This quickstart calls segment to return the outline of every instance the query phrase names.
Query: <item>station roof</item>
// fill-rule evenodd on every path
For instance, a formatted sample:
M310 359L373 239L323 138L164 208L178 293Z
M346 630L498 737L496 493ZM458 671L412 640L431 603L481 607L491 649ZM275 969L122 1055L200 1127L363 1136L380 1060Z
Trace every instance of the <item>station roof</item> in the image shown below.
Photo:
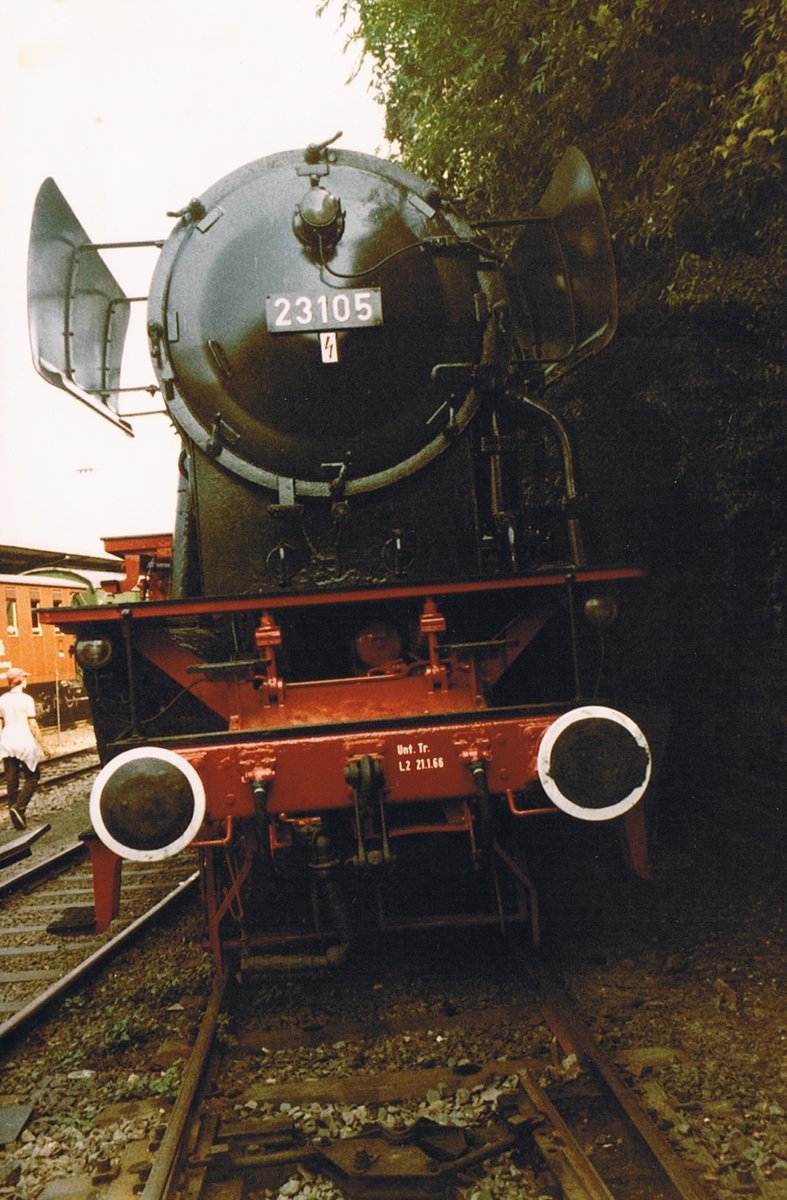
M21 574L32 569L51 567L67 568L77 571L93 571L115 573L122 568L122 563L115 557L105 557L36 548L0 544L0 574Z

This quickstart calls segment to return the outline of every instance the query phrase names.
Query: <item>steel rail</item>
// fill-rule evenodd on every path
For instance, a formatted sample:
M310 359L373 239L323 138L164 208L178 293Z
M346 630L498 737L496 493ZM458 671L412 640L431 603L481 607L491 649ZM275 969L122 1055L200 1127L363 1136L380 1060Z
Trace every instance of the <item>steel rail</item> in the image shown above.
M59 775L42 778L37 789L37 794L41 794L51 790L63 784L93 773L97 773L100 768L100 764L96 762L86 766L74 768ZM0 800L8 800L7 789L0 792Z
M193 888L199 879L199 872L194 872L153 906L67 973L11 1017L0 1025L0 1050L33 1021L43 1010L57 999L65 995L72 987L113 956L128 942L132 941L166 909Z
M190 1124L199 1087L204 1075L213 1045L219 1018L223 1008L228 978L225 972L216 976L210 998L197 1037L186 1064L177 1098L168 1120L166 1131L158 1149L150 1172L141 1195L141 1200L166 1200L180 1160L183 1146Z
M512 1137L491 1148L491 1157L516 1142L516 1130L523 1125L531 1126L536 1144L564 1200L629 1200L632 1178L637 1195L658 1195L664 1200L708 1200L707 1194L652 1122L644 1108L595 1041L593 1034L573 1011L571 1001L542 959L521 950L516 956L521 974L550 1029L567 1051L574 1051L588 1077L602 1090L612 1113L625 1121L625 1133L640 1165L634 1177L621 1177L590 1161L568 1118L561 1114L561 1099L554 1099L537 1083L529 1065L515 1068L524 1096L512 1121ZM217 975L199 1032L184 1070L180 1090L141 1194L143 1200L174 1200L183 1184L181 1173L187 1160L196 1173L186 1190L191 1197L204 1194L196 1177L207 1169L208 1152L195 1153L194 1124L198 1103L206 1091L206 1079L217 1065L215 1035L225 1003L229 974ZM333 1176L332 1166L341 1171L342 1165L307 1146L294 1144L289 1148L264 1150L246 1160L245 1167L306 1163ZM367 1196L373 1183L352 1172L345 1181L336 1176L334 1181L350 1195ZM461 1162L490 1157L490 1147L485 1145ZM216 1134L209 1118L206 1130L209 1145ZM654 1192L650 1192L652 1170Z
M588 1073L600 1079L627 1121L631 1136L642 1143L644 1173L646 1160L660 1174L657 1194L664 1200L709 1200L706 1194L650 1120L648 1114L597 1045L591 1032L573 1012L560 986L538 960L523 954L519 963L544 1019L566 1049L574 1050ZM535 1080L528 1068L516 1068L526 1100L520 1102L519 1119L534 1123L534 1138L555 1183L565 1200L624 1200L632 1193L620 1190L622 1180L607 1180L589 1159L559 1106ZM174 1200L182 1183L181 1173L187 1147L192 1147L195 1113L214 1049L214 1037L226 995L227 975L217 977L201 1027L185 1069L179 1094L141 1196L143 1200ZM320 1169L320 1156L306 1146L266 1151L255 1165L294 1164L299 1161ZM364 1181L358 1176L346 1181L347 1195L368 1195ZM202 1184L193 1179L188 1195L202 1195ZM489 1146L478 1151L478 1159L489 1157ZM508 1140L494 1150L498 1153L510 1147ZM194 1163L195 1170L205 1167L205 1162ZM650 1177L643 1174L637 1187Z
M625 1082L590 1030L573 1009L561 986L553 976L545 962L536 955L520 953L520 964L528 982L538 998L543 1016L563 1047L575 1053L579 1061L594 1074L614 1099L636 1135L655 1161L673 1189L677 1200L708 1200L708 1194L685 1166L676 1152L654 1123L637 1095Z
M519 1071L519 1079L534 1109L545 1117L558 1143L560 1153L551 1153L543 1137L536 1133L536 1140L551 1172L567 1200L612 1200L616 1199L593 1166L572 1132L547 1094L533 1079L527 1071Z
M97 760L89 764L80 767L76 767L57 775L43 778L40 783L38 788L39 792L51 790L60 785L93 773L97 773L100 769L100 764Z
M53 873L61 867L69 866L75 859L87 857L87 848L83 842L77 842L60 850L47 858L20 872L5 879L0 879L0 899L20 890L25 885Z

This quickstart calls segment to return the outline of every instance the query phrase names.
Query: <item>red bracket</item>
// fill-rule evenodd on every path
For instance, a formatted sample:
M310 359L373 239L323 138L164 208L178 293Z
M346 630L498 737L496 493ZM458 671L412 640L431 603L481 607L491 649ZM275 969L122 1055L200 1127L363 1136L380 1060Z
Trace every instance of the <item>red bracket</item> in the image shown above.
M86 845L91 861L96 933L104 932L119 913L122 866L123 860L119 855L105 845L94 832L90 831L80 835L80 839Z
M255 642L266 668L267 698L269 704L279 704L284 702L284 680L277 674L276 652L275 647L282 645L282 633L268 612L262 612L258 627L255 633Z
M445 617L438 611L433 600L430 598L425 601L423 610L420 617L419 630L421 637L426 639L429 661L429 665L426 669L426 674L435 690L446 690L448 686L448 677L446 668L440 659L438 635L446 631L447 625Z

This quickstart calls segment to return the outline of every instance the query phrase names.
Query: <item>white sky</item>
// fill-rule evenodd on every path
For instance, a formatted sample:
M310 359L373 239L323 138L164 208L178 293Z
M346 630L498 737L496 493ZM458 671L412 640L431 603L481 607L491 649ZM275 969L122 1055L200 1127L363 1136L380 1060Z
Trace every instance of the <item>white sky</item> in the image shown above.
M134 241L166 237L174 224L166 216L235 168L264 155L326 139L342 129L342 148L385 154L383 109L372 101L366 71L347 85L358 59L357 47L343 52L347 32L339 26L338 4L318 19L314 0L0 0L0 156L4 176L0 205L0 543L94 554L103 552L100 537L170 530L174 519L178 439L165 415L136 420L133 440L36 374L30 354L26 310L27 249L32 208L40 182L52 175L93 242ZM103 255L128 295L146 295L155 255L128 250ZM124 386L155 382L142 337L135 355L133 317L124 362ZM124 409L158 407L142 394L123 398Z

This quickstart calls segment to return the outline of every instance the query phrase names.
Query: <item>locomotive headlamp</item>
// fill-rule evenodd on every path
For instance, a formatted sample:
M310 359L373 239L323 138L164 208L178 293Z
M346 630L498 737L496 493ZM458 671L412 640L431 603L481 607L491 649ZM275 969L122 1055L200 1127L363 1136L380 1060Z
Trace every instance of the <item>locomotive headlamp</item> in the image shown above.
M395 627L385 621L377 621L363 626L355 633L354 642L355 654L360 664L369 669L378 668L398 660L402 654L402 639Z
M617 602L614 598L607 596L593 596L586 600L583 608L584 614L589 623L600 630L613 624L619 616L619 607Z
M112 644L108 639L100 638L93 639L81 639L76 642L75 653L77 660L82 668L92 670L97 670L106 666L111 661L113 650Z
M314 249L320 245L324 248L333 247L340 239L344 231L344 215L339 199L322 186L316 185L309 190L296 207L293 219L293 230L300 241Z
M563 714L547 730L542 739L538 754L538 771L543 788L555 805L572 816L589 821L603 821L622 815L644 795L651 776L651 754L647 740L635 722L620 712L603 706L584 706Z
M160 861L177 853L193 839L203 820L206 807L204 786L192 765L174 752L155 747L137 747L119 755L104 766L95 780L90 796L90 814L94 829L103 843L121 857L141 861Z

